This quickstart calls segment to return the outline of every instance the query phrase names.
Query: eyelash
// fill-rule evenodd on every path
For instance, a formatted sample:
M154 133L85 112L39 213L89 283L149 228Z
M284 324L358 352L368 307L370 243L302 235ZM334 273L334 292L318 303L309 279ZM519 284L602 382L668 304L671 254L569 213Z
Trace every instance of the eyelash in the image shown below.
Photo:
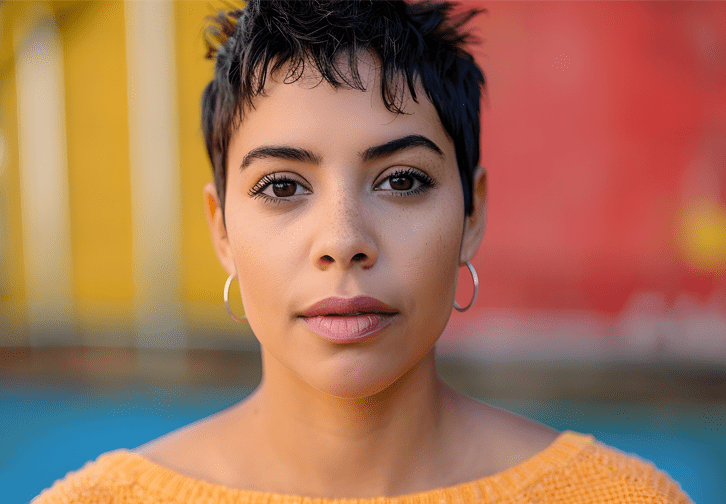
M394 190L393 195L400 197L409 197L424 193L430 189L436 187L437 183L427 174L411 168L400 169L389 175L384 181L392 178L401 177L410 177L417 180L421 183L419 187L415 189L406 191L398 191ZM290 197L273 197L263 193L266 188L273 184L282 182L291 183L302 185L300 182L285 175L280 175L273 173L264 176L253 188L248 191L249 196L255 198L261 198L266 201L271 203L278 204L289 200Z

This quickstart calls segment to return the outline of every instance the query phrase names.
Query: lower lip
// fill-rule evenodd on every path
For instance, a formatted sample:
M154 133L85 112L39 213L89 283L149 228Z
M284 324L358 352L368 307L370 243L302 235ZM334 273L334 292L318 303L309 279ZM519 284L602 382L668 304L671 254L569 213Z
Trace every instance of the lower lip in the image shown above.
M386 327L394 321L398 314L363 314L355 316L329 316L301 317L310 329L327 340L336 343L354 343L372 338L381 330Z

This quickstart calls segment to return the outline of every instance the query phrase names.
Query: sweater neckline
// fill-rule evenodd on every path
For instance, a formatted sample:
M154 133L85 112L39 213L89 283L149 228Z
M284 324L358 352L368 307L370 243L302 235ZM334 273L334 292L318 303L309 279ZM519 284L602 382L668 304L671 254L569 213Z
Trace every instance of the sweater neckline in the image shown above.
M493 497L501 498L505 496L513 495L542 478L546 474L567 464L584 449L596 441L592 435L567 430L562 432L548 447L521 463L499 472L479 479L450 486L409 494L390 497L370 498L316 498L234 488L187 476L154 462L135 452L123 448L103 454L98 458L97 463L114 472L133 475L140 486L173 501L193 502L204 496L215 502L244 502L248 504L292 503L323 504L440 504L472 502Z

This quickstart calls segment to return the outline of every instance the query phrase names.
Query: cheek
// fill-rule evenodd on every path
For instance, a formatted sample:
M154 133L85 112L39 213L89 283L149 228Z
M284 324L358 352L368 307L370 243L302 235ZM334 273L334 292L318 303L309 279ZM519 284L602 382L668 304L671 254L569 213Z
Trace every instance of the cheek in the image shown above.
M276 279L280 275L273 267L280 262L276 259L276 248L274 243L266 233L252 224L249 219L229 218L228 224L229 241L237 270L240 283L243 304L246 314L256 313L270 303L270 299L277 295L276 289L279 283Z
M455 294L462 233L463 209L449 205L443 206L438 204L435 212L426 215L436 215L436 218L419 219L406 225L403 221L398 229L392 229L387 240L392 262L397 270L390 272L398 281L408 295L409 309L420 316L442 311L448 313L445 308L453 305Z
M302 236L298 224L280 224L280 220L257 214L246 208L246 212L238 213L250 217L242 219L238 218L229 228L230 242L238 272L243 305L253 332L259 337L284 333L288 318L290 296L305 288L300 283L301 272L306 266L303 245L300 241Z
M253 305L261 309L273 299L279 299L279 289L283 288L286 282L286 273L283 267L287 262L281 254L285 252L285 249L277 247L274 241L264 236L248 235L240 236L240 244L233 248L238 271L244 290L243 294L246 308L252 309Z

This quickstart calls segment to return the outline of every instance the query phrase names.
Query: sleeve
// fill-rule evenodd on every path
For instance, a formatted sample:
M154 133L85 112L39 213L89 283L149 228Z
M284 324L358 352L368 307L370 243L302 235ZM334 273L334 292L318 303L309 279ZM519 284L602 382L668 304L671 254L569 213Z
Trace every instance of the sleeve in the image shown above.
M634 454L626 454L614 448L601 445L596 454L600 467L600 477L607 473L607 477L601 477L597 486L602 492L602 498L599 502L617 504L692 504L694 503L677 482L672 479L667 473L657 468L653 463Z
M693 504L692 500L668 474L656 468L654 464L633 454L627 454L608 446L597 443L580 454L571 464L552 473L541 480L539 485L532 489L533 493L526 498L526 502L535 501L550 504L569 504L573 503L588 504Z
M694 504L690 497L685 493L680 485L664 472L653 466L653 475L651 487L656 491L656 503L671 504Z

